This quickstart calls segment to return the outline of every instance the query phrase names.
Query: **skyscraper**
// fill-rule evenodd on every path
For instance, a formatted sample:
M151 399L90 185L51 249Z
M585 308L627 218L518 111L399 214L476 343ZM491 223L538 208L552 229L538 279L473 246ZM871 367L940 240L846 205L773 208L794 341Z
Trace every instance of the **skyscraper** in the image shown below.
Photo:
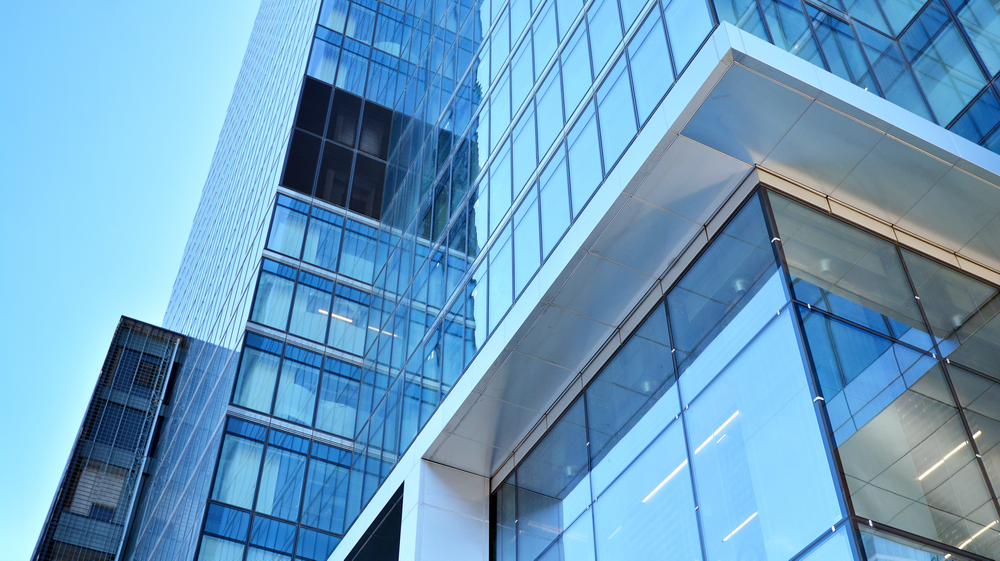
M415 2L264 0L163 324L186 336L149 474L141 487L122 555L134 559L689 559L1000 559L1000 405L995 398L1000 379L1000 170L997 93L999 7L984 1L895 1L512 0Z

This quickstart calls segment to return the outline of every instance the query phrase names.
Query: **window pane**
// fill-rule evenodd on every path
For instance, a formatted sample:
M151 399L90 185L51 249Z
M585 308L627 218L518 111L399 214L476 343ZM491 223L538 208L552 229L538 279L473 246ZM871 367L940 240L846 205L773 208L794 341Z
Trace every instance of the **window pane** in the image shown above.
M908 281L905 275L895 247L891 244L834 219L776 195L769 195L786 261L793 279L793 293L802 301L923 349L931 349L931 343Z
M634 37L628 48L630 62L635 69L643 69L652 68L663 63L669 53L661 20L659 16L650 16ZM664 71L652 72L645 71L632 73L640 123L644 123L663 97L673 80L672 74Z
M781 278L777 271L759 200L755 198L749 201L671 291L667 296L668 314L676 349L676 358L679 370L681 395L685 403L689 403L779 310L787 299Z
M556 243L562 236L568 227L571 220L566 166L565 159L560 152L550 162L541 176L541 184L540 195L542 250L543 258L548 256Z
M289 311L294 284L292 280L262 270L254 305L251 320L283 331L286 329Z
M293 521L297 519L305 471L305 456L271 446L268 450L265 458L256 507L258 512Z
M288 331L293 334L321 343L325 341L331 297L331 293L307 285L300 282L297 288L292 309L291 320Z
M520 192L536 167L537 162L536 151L535 124L535 115L530 105L517 124L512 134L513 140L512 160L513 164L513 179L512 183L515 195Z
M599 559L702 559L693 493L682 424L676 421L645 450L594 504L594 513Z
M306 72L307 75L330 84L334 84L338 58L341 50L337 47L320 39L316 38L313 42L313 49L311 54Z
M699 510L708 558L724 558L789 559L843 518L831 474L790 313L779 315L690 407L685 416L692 455L691 460L700 500ZM766 363L766 376L760 367Z
M316 428L349 438L354 438L358 399L359 382L324 370L322 382L322 388L316 422ZM347 365L342 365L346 368L357 368Z
M275 206L273 221L267 247L274 251L297 258L301 252L303 237L306 225L306 215L282 206Z
M763 0L762 5L775 45L812 63L822 68L824 64L815 41L809 28L809 24L801 10L801 4L788 5L780 0Z
M298 534L298 544L296 550L296 557L299 559L306 559L310 561L326 561L336 547L340 542L340 538L314 531L304 528L300 528Z
M294 361L285 359L282 367L274 410L275 416L303 424L308 425L312 424L319 370L311 366Z
M665 20L676 70L679 74L708 35L712 27L712 19L706 3L702 0L671 0L665 4L664 11ZM754 9L750 17L759 18ZM720 8L720 19L722 13ZM720 5L726 2L719 2Z
M597 128L593 104L590 103L568 135L567 139L571 195L574 216L578 216L603 179L603 175Z
M914 73L923 90L929 104L940 124L947 124L974 98L986 83L981 71L955 25L951 23L944 28L912 63Z
M597 93L599 118L601 122L601 140L602 152L609 168L616 162L634 136L637 130L635 112L633 105L632 90L626 64L625 57L621 57Z
M340 263L339 272L362 282L370 283L373 277L376 248L376 238L377 232L372 228L358 223L352 220L347 220L344 234L343 248L340 257Z
M203 536L198 561L242 561L243 557L244 547L243 543L237 543L209 536Z
M821 46L832 73L857 85L873 92L878 92L862 52L853 32L848 24L826 13L810 7L809 11Z
M982 58L990 74L995 75L1000 69L1000 4L987 0L971 0L958 11L958 18L968 33L976 49Z
M314 218L309 224L303 255L304 261L332 271L337 271L338 255L340 250L341 226L322 221Z
M347 352L358 355L363 355L368 320L369 296L362 292L342 285L337 285L331 318L329 345Z
M305 501L302 514L302 523L314 527L339 534L344 531L344 518L348 486L349 468L322 461L312 458L310 462L308 478L305 495Z
M270 413L271 404L280 360L278 356L247 347L244 352L234 394L233 403L265 413Z
M533 187L520 205L514 216L514 295L519 295L540 264L540 239L537 191Z
M250 519L250 514L245 512L215 504L209 502L208 507L208 511L206 515L205 532L214 534L242 542L246 540Z
M518 540L519 559L535 559L591 504L590 480L588 470L587 440L583 399L578 399L517 468ZM592 527L586 530L591 536L581 535L581 539L592 541Z
M540 157L546 153L560 131L564 123L562 97L562 89L558 67L554 67L536 94L536 114L538 118L538 150Z
M1000 350L1000 291L993 287L903 249L904 260L917 292L921 297L921 303L942 354L953 361L992 375L1000 376L1000 365L997 360Z
M618 4L617 0L598 0L588 10L587 17L593 61L593 66L596 74L606 65L611 55L621 40L622 34Z
M993 381L953 367L948 370L974 439L976 451L981 457L991 483L995 490L1000 483L1000 423L1000 385ZM980 546L987 544L986 535L976 539ZM994 544L991 549L991 556L995 556L1000 544Z
M291 557L270 551L251 547L248 551L247 557L247 561L291 561Z
M512 230L509 222L503 232L497 239L490 251L489 280L490 291L489 302L489 329L491 333L510 307L513 301Z
M767 42L768 38L761 17L757 9L756 3L751 0L718 0L714 2L720 21L725 21L759 37ZM680 23L682 22L672 19L668 13L667 20L668 34L672 37L675 32L674 22ZM673 0L673 4L684 3L684 0ZM697 41L699 45L703 37ZM691 37L689 44L694 42Z
M588 41L587 42L586 26L580 25L566 47L562 54L562 71L565 93L565 106L568 114L572 114L593 82L591 72Z
M228 433L225 437L218 466L211 499L246 509L251 509L255 491L263 447L261 443L233 435Z
M594 494L600 494L629 464L680 412L672 358L667 334L666 315L662 306L658 306L640 329L629 339L586 390L589 437Z
M250 544L255 545L289 553L293 550L295 539L295 526L274 520L267 519L259 516L255 516L251 533Z

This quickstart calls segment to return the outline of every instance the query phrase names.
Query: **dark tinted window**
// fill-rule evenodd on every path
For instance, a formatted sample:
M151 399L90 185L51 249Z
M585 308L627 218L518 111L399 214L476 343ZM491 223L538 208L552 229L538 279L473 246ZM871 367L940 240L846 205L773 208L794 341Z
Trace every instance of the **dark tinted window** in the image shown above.
M354 211L379 219L382 202L382 194L386 168L386 164L377 161L359 154L357 158L355 173L349 208Z
M373 103L366 103L364 113L359 148L360 150L383 160L387 160L392 119L392 111Z
M321 139L296 129L293 133L283 178L282 185L308 195L312 195L312 187L319 156Z
M326 136L330 139L353 148L356 144L357 129L361 110L362 99L338 89L335 93Z
M324 133L329 102L332 91L332 87L319 81L307 78L304 85L295 126L320 135Z
M330 142L326 142L321 165L316 196L334 204L341 206L345 206L350 175L353 152Z

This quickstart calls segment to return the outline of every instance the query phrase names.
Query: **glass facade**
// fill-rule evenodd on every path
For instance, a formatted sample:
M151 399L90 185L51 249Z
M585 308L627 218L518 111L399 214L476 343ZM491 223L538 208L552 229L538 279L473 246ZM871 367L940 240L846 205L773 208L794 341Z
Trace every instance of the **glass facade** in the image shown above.
M178 403L163 426L163 448L143 497L129 554L141 559L325 559L519 298L717 26L726 21L986 148L1000 150L1000 100L995 79L1000 69L999 8L988 2L949 0L589 0L264 0L164 322L191 337L178 378ZM990 435L997 335L992 287L778 196L760 196L739 212L580 398L496 494L496 556L507 558L618 558L635 550L662 557L838 558L944 547L990 556L998 510L992 481L1000 474ZM935 411L918 430L906 424L916 411ZM891 432L895 448L878 444Z
M990 396L1000 381L974 364L976 353L957 357L957 349L985 333L998 289L780 195L759 191L736 214L574 402L493 494L492 554L496 560L573 559L618 559L640 553L647 558L858 559L906 559L997 558L1000 547L991 419L998 418Z

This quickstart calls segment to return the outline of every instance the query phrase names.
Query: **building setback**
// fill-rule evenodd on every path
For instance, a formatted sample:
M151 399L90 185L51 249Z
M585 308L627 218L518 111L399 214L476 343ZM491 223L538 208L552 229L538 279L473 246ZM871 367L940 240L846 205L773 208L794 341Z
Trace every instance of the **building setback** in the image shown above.
M614 560L620 559L919 560L1000 559L1000 182L1000 104L994 80L1000 68L1000 7L984 0L877 1L535 0L449 1L263 0L163 324L184 336L148 465L112 546L91 546L105 511L73 512L60 489L34 559L363 560L367 559ZM45 547L69 510L89 525L68 555Z

